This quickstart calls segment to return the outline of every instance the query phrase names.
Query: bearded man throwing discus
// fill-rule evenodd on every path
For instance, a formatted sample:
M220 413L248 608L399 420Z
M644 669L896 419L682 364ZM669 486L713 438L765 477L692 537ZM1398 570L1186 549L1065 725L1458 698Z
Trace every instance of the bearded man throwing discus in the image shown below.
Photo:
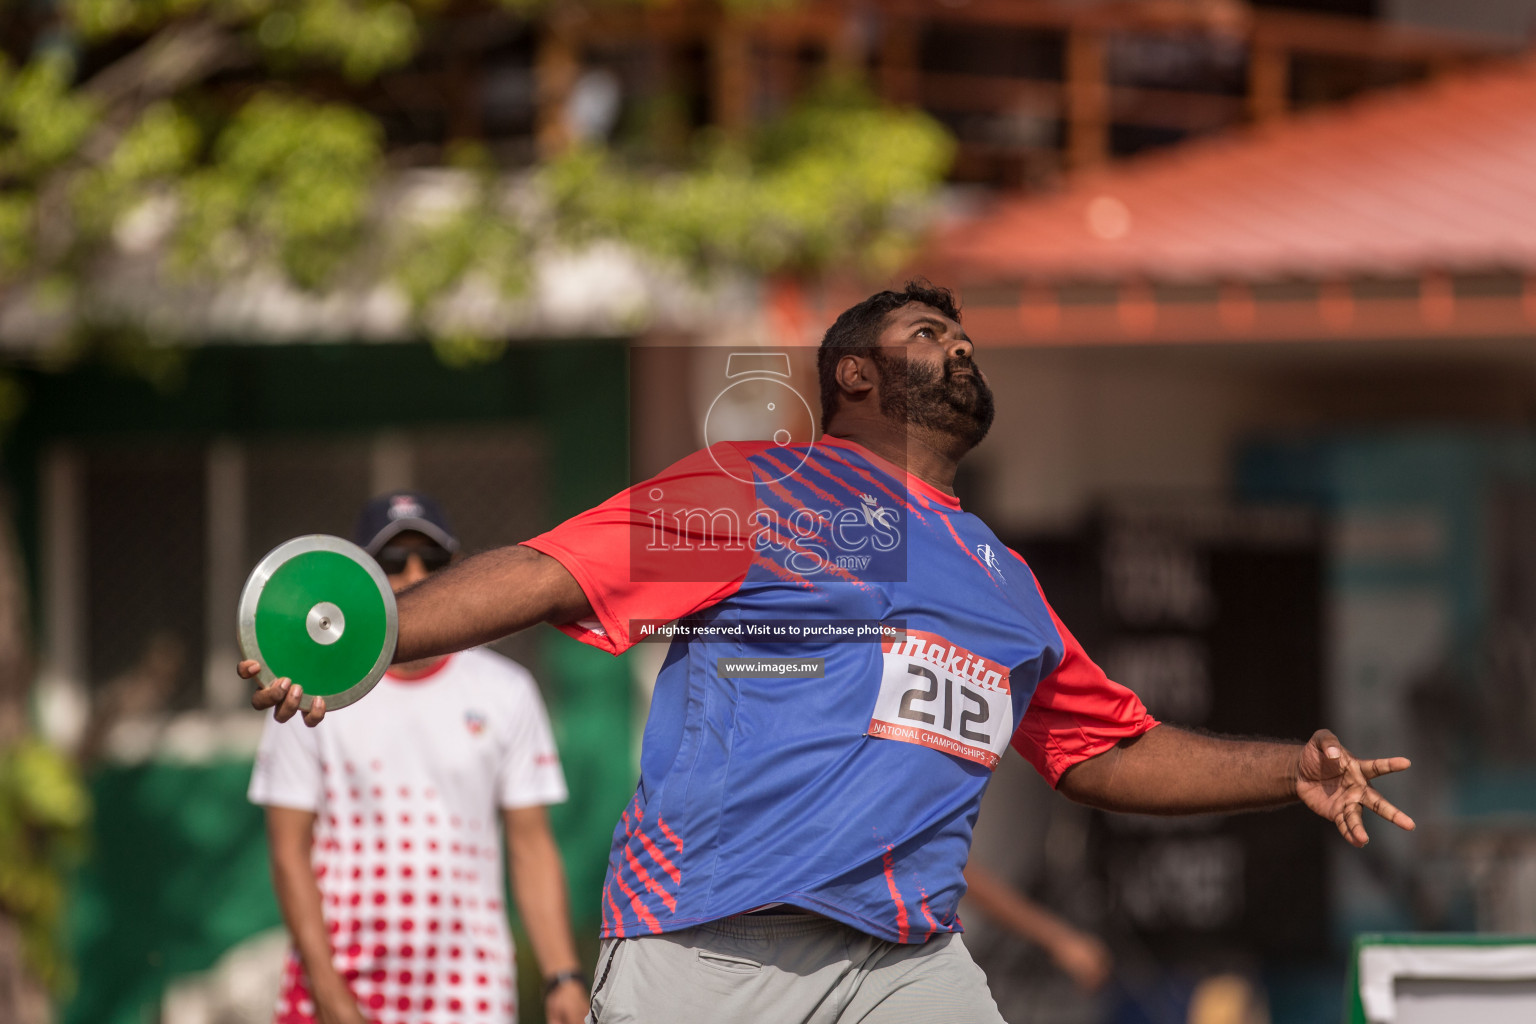
M962 940L956 914L975 816L993 767L1011 744L1068 798L1111 811L1163 814L1230 812L1303 801L1357 847L1365 844L1364 808L1407 830L1414 824L1370 787L1371 778L1408 767L1407 759L1358 760L1327 730L1300 744L1220 738L1160 726L1131 691L1107 679L1052 612L1026 564L959 503L952 490L957 463L988 431L994 404L949 291L917 283L874 295L840 315L819 349L824 436L813 444L719 443L528 542L473 557L400 594L398 661L460 650L542 622L615 654L669 622L675 635L658 678L643 745L640 785L614 832L590 1019L597 1022L951 1022L997 1024L1002 1020ZM280 680L256 693L252 704L291 718L299 705ZM842 643L837 623L889 624L892 633ZM804 665L782 672L785 654Z

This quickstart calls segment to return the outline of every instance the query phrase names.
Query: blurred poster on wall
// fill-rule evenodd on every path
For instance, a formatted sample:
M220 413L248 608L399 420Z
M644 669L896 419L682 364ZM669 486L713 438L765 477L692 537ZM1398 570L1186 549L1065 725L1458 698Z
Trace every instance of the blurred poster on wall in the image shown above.
M1524 432L1406 429L1251 442L1237 462L1238 493L1252 501L1304 502L1325 513L1328 533L1327 603L1331 650L1327 669L1329 717L1356 750L1407 755L1415 767L1382 788L1420 823L1416 834L1377 828L1366 851L1333 850L1337 942L1363 931L1458 930L1525 932L1536 930L1536 750L1529 742L1536 725L1536 438Z
M1321 725L1324 669L1323 551L1317 518L1306 511L1160 501L1117 504L1070 535L1016 537L1010 544L1028 561L1060 617L1112 678L1132 688L1163 722L1221 733L1300 739ZM1168 989L1168 979L1194 979L1214 971L1255 972L1263 962L1315 960L1327 943L1328 907L1325 848L1335 832L1296 807L1263 814L1170 818L1085 812L1071 828L1055 820L1078 808L1050 809L1042 829L1018 819L1019 844L1044 844L1041 855L1017 859L1013 880L1022 889L1109 942L1116 955L1120 988L1078 1019L1123 1018L1108 1002L1168 1004L1189 998ZM1000 1006L1041 1003L1009 996L1009 985L1038 985L1041 980L989 971ZM1075 858L1052 858L1049 846L1074 828L1083 832ZM995 799L978 827L978 857L1000 844L982 832L998 829ZM1004 943L988 941L989 952L1004 959Z

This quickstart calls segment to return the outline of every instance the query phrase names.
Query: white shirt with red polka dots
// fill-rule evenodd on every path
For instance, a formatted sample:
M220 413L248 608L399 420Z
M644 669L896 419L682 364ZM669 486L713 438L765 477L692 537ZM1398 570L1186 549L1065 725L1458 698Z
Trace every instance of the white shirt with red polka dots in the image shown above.
M499 809L562 803L568 795L548 720L534 680L522 666L486 650L473 650L453 656L428 676L407 680L388 675L359 703L330 713L317 728L306 728L297 716L283 725L268 719L248 792L253 803L311 811L317 814L312 858L337 966L369 1019L380 1024L505 1024L516 1019L513 949L505 913ZM296 954L290 954L275 1019L280 1024L310 1024L314 1005Z

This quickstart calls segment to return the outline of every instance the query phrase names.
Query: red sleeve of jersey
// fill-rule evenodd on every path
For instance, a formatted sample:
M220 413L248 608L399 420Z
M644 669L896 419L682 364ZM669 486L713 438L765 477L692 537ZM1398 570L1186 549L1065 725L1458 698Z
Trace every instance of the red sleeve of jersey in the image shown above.
M1054 787L1068 768L1112 748L1119 740L1143 734L1158 724L1132 690L1109 679L1084 651L1046 601L1046 606L1063 643L1063 655L1055 670L1039 682L1023 718L1013 736L1012 745L1033 764L1037 771Z
M751 560L749 542L756 503L751 466L733 445L722 443L689 456L653 477L523 543L559 561L579 583L596 617L558 627L568 635L616 655L641 638L632 634L636 620L668 622L706 608L740 588Z

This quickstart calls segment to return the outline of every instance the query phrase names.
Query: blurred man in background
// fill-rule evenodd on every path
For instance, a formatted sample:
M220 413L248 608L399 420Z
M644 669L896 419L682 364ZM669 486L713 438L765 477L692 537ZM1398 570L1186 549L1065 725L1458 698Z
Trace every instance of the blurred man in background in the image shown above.
M1109 979L1113 966L1113 957L1108 947L1096 937L1080 929L1017 889L991 870L973 860L964 869L968 897L989 919L1012 935L1039 946L1057 967L1085 992L1097 990Z
M572 944L563 867L544 807L565 800L568 792L536 682L522 666L484 649L395 665L363 702L335 716L322 730L268 720L249 789L250 800L265 807L274 885L293 943L275 1013L278 1024L361 1024L365 1021L508 1023L516 1018L515 960L504 907L497 809L503 817L514 897L545 979L547 1018L555 1024L576 1024L586 1012L586 985ZM420 493L398 492L368 502L359 517L355 540L379 561L396 592L447 565L458 545L438 504Z

